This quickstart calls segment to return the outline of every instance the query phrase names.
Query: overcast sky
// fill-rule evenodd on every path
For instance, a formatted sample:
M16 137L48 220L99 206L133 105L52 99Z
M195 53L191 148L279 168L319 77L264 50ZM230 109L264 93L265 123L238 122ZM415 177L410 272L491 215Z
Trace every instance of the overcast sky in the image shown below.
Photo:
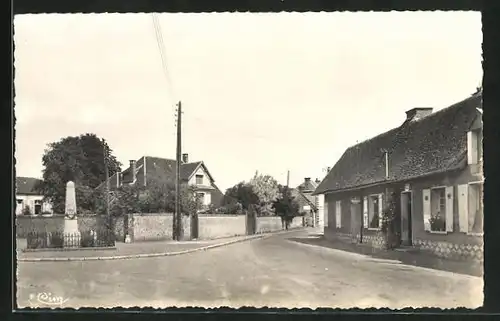
M47 144L66 136L93 133L106 139L120 161L127 166L129 159L138 159L144 155L175 158L174 101L183 100L183 149L192 161L203 160L222 190L251 177L257 171L270 174L284 184L289 169L291 185L298 185L305 177L322 178L326 167L333 166L347 147L399 125L404 121L405 111L414 107L433 107L438 110L471 95L482 80L481 53L482 34L480 12L394 12L376 13L159 14L170 82L163 72L151 14L54 14L15 16L16 158L17 175L41 177L41 159Z

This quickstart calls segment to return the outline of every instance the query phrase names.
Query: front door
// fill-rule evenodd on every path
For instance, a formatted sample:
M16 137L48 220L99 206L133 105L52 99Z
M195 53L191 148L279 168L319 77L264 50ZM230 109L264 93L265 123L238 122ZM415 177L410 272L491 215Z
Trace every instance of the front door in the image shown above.
M356 203L351 203L351 212L350 229L351 239L356 242L360 242L359 235L360 226L360 222L361 204L358 202L354 202Z
M412 203L411 205L412 193L410 192L402 192L401 195L401 239L402 245L411 246L412 244L412 219L411 221L412 213Z

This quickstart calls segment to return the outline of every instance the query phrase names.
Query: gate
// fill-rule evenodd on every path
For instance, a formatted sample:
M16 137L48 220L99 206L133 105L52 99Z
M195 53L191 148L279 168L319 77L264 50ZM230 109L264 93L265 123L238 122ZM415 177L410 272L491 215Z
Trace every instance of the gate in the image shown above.
M250 205L249 209L246 214L246 229L247 235L254 235L256 232L256 212L254 209L253 205Z
M190 221L191 233L191 240L198 239L199 235L198 236L199 230L199 226L198 213L193 213L190 218L191 222Z

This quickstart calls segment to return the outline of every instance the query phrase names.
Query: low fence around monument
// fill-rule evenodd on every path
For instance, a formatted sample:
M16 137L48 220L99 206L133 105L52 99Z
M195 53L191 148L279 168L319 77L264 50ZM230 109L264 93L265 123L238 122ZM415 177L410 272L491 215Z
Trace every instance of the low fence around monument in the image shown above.
M29 216L19 215L15 217L16 233L16 238L26 238L29 232L64 232L64 214L55 214L51 216ZM77 215L78 224L78 228L81 234L88 231L100 229L104 224L106 218L104 216L94 215Z
M92 231L94 230L81 233L48 232L40 232L32 231L27 234L27 249L61 248L80 248L103 247L111 247L115 246L115 239L113 231L103 230Z

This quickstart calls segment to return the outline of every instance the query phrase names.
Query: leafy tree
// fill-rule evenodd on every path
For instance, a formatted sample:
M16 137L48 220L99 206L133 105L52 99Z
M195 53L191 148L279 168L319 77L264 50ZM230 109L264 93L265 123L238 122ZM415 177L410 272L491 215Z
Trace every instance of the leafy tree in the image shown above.
M66 183L69 181L74 181L76 190L78 211L92 211L95 204L93 201L95 195L90 191L96 188L99 184L105 180L104 148L103 143L95 134L86 134L78 136L71 136L63 138L60 141L49 144L42 158L43 170L43 181L35 187L44 194L45 200L51 201L55 213L63 213L65 201ZM112 150L106 145L109 152L108 161L109 174L110 176L119 171L121 165L112 154Z
M247 211L250 205L255 204L259 204L259 198L254 191L252 186L245 182L241 182L226 190L225 196L223 201L224 207L228 208L237 209L238 205L235 204L240 204L243 210Z
M259 204L255 207L260 215L273 215L272 205L275 200L279 197L279 192L278 183L272 176L268 175L264 175L256 173L254 177L250 180L249 184L259 199Z
M284 221L288 224L294 217L299 215L299 209L300 207L294 196L292 195L292 191L287 186L283 186L279 185L278 187L280 196L273 202L272 207L277 215L282 217L283 221Z

